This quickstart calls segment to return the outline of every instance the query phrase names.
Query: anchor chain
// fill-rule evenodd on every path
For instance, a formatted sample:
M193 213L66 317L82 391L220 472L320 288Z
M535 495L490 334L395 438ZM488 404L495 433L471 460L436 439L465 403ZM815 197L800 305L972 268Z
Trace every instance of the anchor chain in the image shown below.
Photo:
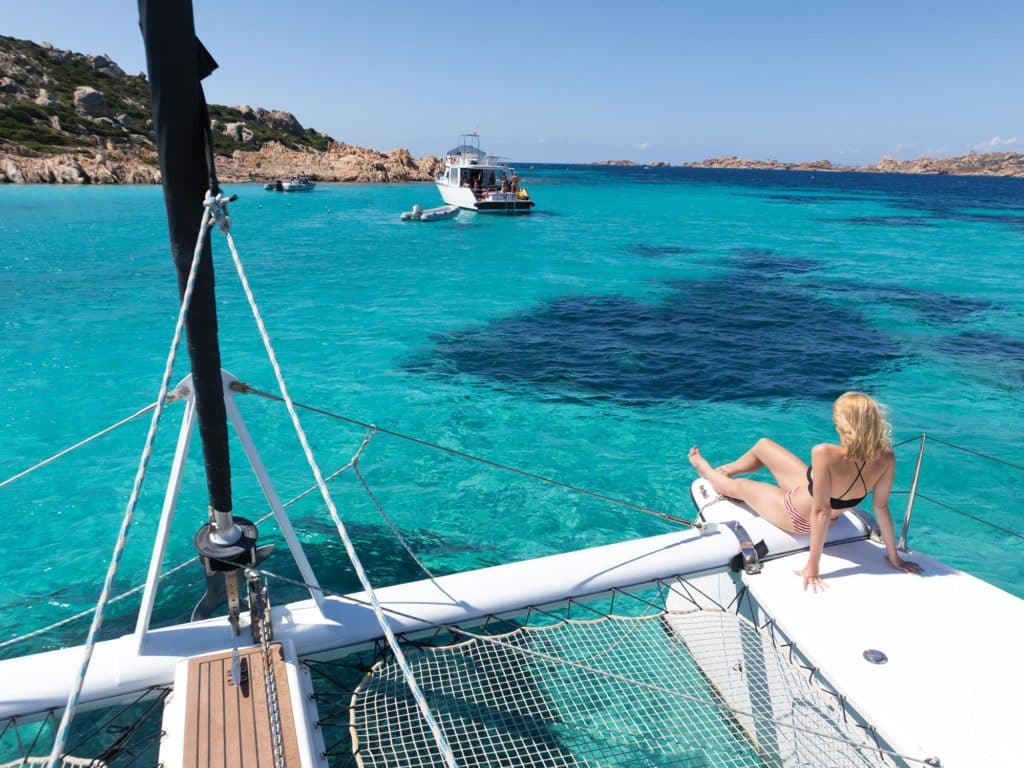
M270 645L273 633L268 592L267 586L263 583L260 571L254 567L245 570L247 582L251 621L251 629L253 640L260 643L263 660L264 674L264 682L267 696L268 714L273 752L274 768L287 768L285 756L282 723L276 679L274 672L274 660Z

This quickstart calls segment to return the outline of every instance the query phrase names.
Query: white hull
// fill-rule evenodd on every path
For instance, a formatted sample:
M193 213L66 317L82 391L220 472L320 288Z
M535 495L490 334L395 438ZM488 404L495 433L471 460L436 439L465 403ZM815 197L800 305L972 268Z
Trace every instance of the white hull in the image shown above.
M464 624L489 616L512 615L531 605L560 603L573 596L600 595L614 588L642 584L684 573L706 572L723 568L739 551L736 538L726 532L703 535L690 529L681 532L567 553L379 589L377 594L385 607L417 618L390 615L395 633L432 632L438 624ZM177 663L192 656L229 650L233 645L232 630L225 617L149 631L141 653L137 653L135 635L97 643L79 703L81 708L111 704L114 699L173 681ZM326 596L322 615L312 599L273 608L274 640L292 645L298 656L336 657L369 644L381 636L381 630L362 593L351 596L363 604ZM81 663L82 649L78 647L0 661L0 680L4 680L0 703L0 719L15 716L27 719L44 716L49 709L63 707ZM248 645L248 628L244 626L240 645Z
M465 187L454 187L450 185L437 182L436 186L444 202L449 205L454 205L467 210L477 210L476 203L476 197L470 189Z
M531 200L521 198L510 192L489 192L478 198L471 189L464 187L456 187L440 181L435 184L443 200L450 205L455 205L467 210L496 213L527 213L533 208L534 204Z
M713 499L701 516L708 521L738 520L754 541L764 540L772 557L758 574L728 573L697 579L689 595L704 594L719 605L728 605L745 589L741 611L759 628L770 622L778 644L790 643L803 662L873 728L893 751L920 760L937 759L943 768L970 768L980 766L1008 768L1019 765L1019 691L1024 689L1024 670L1006 656L1006 639L1024 637L1024 601L939 561L915 552L910 557L923 567L923 576L908 575L888 566L883 544L865 539L827 546L820 565L828 589L820 593L802 591L795 571L804 565L809 536L788 534L759 518L743 505L717 496L702 479L693 483L694 497ZM722 651L744 661L732 668L731 679L715 679L715 685L731 705L744 712L755 710L759 690L750 659L744 659L741 638L722 636ZM883 651L888 659L883 664L869 663L865 651ZM667 607L686 607L685 602L670 595Z

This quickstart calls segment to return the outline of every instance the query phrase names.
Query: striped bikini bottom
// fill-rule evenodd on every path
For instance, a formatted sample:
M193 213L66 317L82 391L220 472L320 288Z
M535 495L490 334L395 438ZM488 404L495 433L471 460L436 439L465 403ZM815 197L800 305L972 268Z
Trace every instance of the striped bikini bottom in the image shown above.
M811 523L799 513L792 501L792 494L800 487L798 486L787 492L784 497L784 505L790 517L795 532L801 534L811 534ZM841 515L840 516L831 518L829 522L830 526L835 524Z
M795 532L801 534L809 534L811 530L810 522L799 513L792 501L792 496L797 488L793 488L784 495L784 504L794 528Z

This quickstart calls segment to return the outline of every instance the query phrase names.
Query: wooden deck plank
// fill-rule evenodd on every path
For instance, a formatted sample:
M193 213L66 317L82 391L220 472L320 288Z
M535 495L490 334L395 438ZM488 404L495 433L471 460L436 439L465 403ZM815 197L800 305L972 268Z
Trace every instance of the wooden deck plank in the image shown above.
M272 740L269 727L269 707L266 695L266 688L264 680L264 672L263 657L260 653L249 668L249 684L251 689L257 691L260 695L250 697L249 702L250 708L248 713L251 726L250 732L255 736L247 746L247 756L251 759L251 764L260 768L273 768L273 759ZM262 724L262 728L256 726ZM279 696L281 691L279 686Z
M244 704L245 700L244 691L240 691L240 695L234 696L230 695L233 685L230 675L231 670L230 659L224 659L220 661L220 675L224 682L222 689L222 709L225 726L221 752L226 765L234 764L241 759L240 755L241 749L239 739L239 734L245 731L246 724L240 716L245 710ZM237 728L231 729L229 723L238 723Z
M207 688L208 692L207 711L207 740L209 748L209 759L207 764L211 766L218 766L227 765L224 750L224 742L231 735L228 730L230 723L225 717L224 704L225 685L222 683L224 670L224 659L220 658L210 661L206 666L208 678ZM217 738L217 734L223 734L223 738Z
M182 765L186 768L274 768L273 740L271 732L262 650L257 646L240 650L240 657L247 672L241 685L235 687L231 680L231 653L227 652L189 659L188 688L186 694L186 729ZM286 665L280 644L271 644L272 665L278 694L278 706L281 716L285 763L290 768L298 768L300 761Z

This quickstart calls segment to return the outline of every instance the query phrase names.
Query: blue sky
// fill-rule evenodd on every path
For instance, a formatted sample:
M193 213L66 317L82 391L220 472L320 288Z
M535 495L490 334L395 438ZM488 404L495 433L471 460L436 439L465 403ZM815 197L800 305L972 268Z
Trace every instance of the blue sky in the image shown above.
M463 132L479 129L484 148L519 161L587 162L611 159L680 163L722 154L795 161L825 158L841 164L873 163L886 154L901 158L992 150L1024 151L1024 43L1024 2L913 2L862 0L855 2L746 2L519 0L515 3L395 2L387 0L250 0L240 3L194 0L197 32L221 66L204 84L209 102L289 110L303 123L349 143L383 149L405 146L415 155L440 154ZM110 54L128 73L145 69L135 0L0 0L0 33L81 52Z

